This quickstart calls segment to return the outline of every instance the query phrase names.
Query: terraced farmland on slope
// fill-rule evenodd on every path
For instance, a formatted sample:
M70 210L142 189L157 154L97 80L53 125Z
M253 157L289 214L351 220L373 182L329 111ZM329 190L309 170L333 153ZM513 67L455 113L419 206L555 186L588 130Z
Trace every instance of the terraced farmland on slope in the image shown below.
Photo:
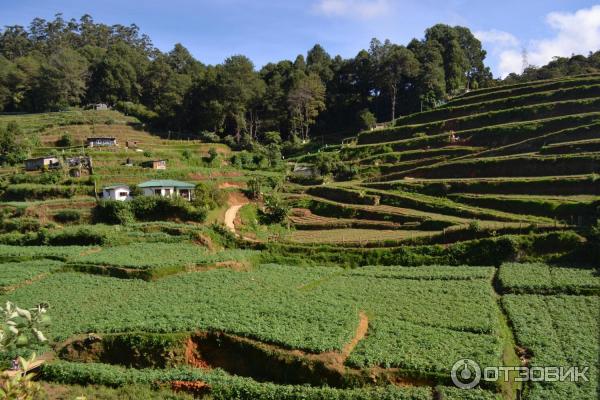
M362 132L354 143L345 144L340 148L322 149L324 155L333 154L348 165L356 165L358 174L353 181L305 188L306 208L319 215L332 217L335 209L349 209L348 215L354 214L356 208L388 206L397 207L407 217L413 217L417 226L427 221L427 229L400 226L400 230L415 229L433 233L470 225L489 226L493 222L501 230L499 222L535 225L539 227L590 226L597 220L600 195L600 106L599 75L590 75L472 91L435 109L398 118L392 127ZM378 220L379 216L363 214L360 218ZM334 242L332 233L321 238ZM312 156L303 159L310 162Z

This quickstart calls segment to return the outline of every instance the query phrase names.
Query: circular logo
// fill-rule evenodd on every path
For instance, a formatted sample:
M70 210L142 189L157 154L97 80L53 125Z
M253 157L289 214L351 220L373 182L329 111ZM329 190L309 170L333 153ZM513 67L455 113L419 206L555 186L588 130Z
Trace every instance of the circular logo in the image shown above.
M451 372L451 377L455 386L462 389L471 389L475 387L479 384L482 375L480 366L475 361L468 359L463 359L456 362L453 366Z

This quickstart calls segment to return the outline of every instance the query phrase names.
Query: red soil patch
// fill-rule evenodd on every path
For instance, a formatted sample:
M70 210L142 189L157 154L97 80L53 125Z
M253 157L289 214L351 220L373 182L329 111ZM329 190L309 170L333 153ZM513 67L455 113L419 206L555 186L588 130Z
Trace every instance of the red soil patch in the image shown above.
M210 386L206 383L202 381L171 381L171 389L176 392L184 392L189 393L195 395L202 395L206 394L210 392Z
M224 182L218 185L219 190L220 189L224 189L233 188L241 189L245 188L245 185L241 183L231 182Z
M198 344L189 338L186 343L185 354L185 358L186 364L190 365L196 368L206 369L210 369L210 365L208 363L197 356L198 352Z

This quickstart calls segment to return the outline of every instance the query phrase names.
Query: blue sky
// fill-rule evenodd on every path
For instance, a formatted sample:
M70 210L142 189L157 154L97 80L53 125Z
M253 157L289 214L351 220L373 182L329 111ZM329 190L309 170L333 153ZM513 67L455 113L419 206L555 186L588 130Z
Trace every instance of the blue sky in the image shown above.
M371 37L388 38L396 43L405 44L414 37L421 38L425 29L438 22L469 27L481 38L488 53L488 62L496 76L519 71L522 65L522 50L526 48L530 64L540 65L549 61L553 55L567 56L573 53L584 53L600 49L600 3L582 0L506 0L502 1L468 0L257 0L250 1L236 0L109 0L91 1L59 0L0 0L0 25L27 24L35 17L52 18L55 13L62 12L65 18L77 18L86 13L92 15L97 22L126 24L135 23L152 38L155 45L162 50L168 50L179 41L190 50L194 56L204 63L215 64L234 54L246 54L259 67L270 61L295 58L297 54L304 53L317 42L323 45L330 54L352 57L362 48L367 48Z

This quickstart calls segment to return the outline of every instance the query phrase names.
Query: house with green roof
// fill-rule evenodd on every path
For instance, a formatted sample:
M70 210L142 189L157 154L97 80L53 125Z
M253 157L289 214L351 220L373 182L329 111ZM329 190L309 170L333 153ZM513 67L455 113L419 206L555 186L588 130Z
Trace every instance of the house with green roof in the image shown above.
M144 196L161 196L166 197L179 196L191 201L193 189L194 189L196 184L174 180L149 180L151 181L144 182L138 185L138 188L142 189Z

